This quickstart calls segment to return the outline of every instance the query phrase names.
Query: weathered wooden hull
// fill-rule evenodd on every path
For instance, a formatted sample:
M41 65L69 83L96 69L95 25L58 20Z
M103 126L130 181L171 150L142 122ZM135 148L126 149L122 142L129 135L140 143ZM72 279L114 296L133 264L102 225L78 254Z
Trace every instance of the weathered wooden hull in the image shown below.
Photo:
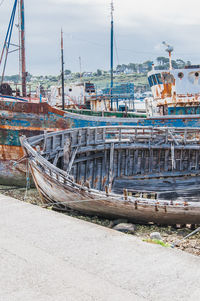
M91 193L84 193L79 189L74 188L69 184L65 183L65 185L56 181L47 175L44 175L33 163L31 166L31 171L34 177L36 186L43 198L50 206L58 204L58 208L66 209L69 208L85 213L85 214L101 216L111 218L124 218L137 223L147 223L152 222L160 224L200 224L200 203L189 203L185 206L180 202L159 201L155 200L135 198L134 200L125 200L120 195L110 196L96 196Z
M152 222L160 224L200 224L200 202L187 201L183 198L175 201L155 198L156 191L148 198L149 191L145 193L146 183L137 191L138 197L135 193L134 178L139 177L141 181L150 178L154 178L154 188L158 179L163 179L163 183L170 177L176 179L177 174L183 179L181 188L184 192L193 190L193 186L187 187L187 179L199 178L200 172L200 145L199 130L190 130L178 129L175 133L168 129L114 127L103 128L77 129L48 134L26 139L21 139L25 153L28 157L30 169L37 188L43 200L47 206L55 206L62 209L71 208L88 214L112 217L123 217L135 222L143 223ZM122 184L121 193L114 193L113 186L115 180ZM176 164L180 159L182 155L182 163ZM128 180L133 182L128 188ZM149 154L143 156L143 150ZM176 146L171 146L176 140ZM181 155L181 150L186 153ZM200 196L200 190L196 192ZM163 144L159 143L164 140ZM37 151L32 148L36 147Z
M49 131L54 131L71 128L88 127L117 125L138 126L136 125L149 126L195 127L200 126L200 115L188 116L177 116L153 118L119 118L87 116L65 112L61 110L53 108L46 103L39 103L23 102L11 100L0 100L0 144L4 149L1 154L0 175L0 183L17 184L24 181L24 172L17 172L13 170L12 166L9 162L13 160L16 161L21 157L20 141L19 140L20 136L25 135L28 137L37 135L46 130ZM7 156L7 152L9 152L10 156ZM22 166L21 170L25 169Z

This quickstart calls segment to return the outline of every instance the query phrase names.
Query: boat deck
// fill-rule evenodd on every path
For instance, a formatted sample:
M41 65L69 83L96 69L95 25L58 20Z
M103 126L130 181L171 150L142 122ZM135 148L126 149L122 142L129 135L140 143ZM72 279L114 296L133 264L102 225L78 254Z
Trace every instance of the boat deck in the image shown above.
M200 292L200 263L199 258L175 249L166 248L156 245L152 245L142 242L138 238L80 220L71 217L22 202L6 196L0 195L0 202L1 206L0 215L1 242L0 247L0 280L1 300L7 301L26 300L52 300L89 301L94 300L98 301L109 300L115 301L120 300L155 300L168 300L171 295L173 300L198 300Z

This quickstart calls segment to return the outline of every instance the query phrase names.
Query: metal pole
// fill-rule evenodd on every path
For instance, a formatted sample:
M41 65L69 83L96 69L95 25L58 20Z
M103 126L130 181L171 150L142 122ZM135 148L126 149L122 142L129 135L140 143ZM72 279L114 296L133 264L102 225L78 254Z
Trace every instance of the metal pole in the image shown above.
M61 71L61 75L62 87L62 108L64 111L65 107L65 103L64 90L64 61L63 46L63 33L61 28L61 69L62 67Z
M114 32L114 28L113 13L114 9L113 0L111 2L111 77L110 90L111 106L111 112L113 109L113 44Z
M25 25L24 8L24 0L20 0L20 14L21 32L21 41L20 45L21 53L21 58L22 62L21 64L22 82L22 96L25 97L26 97L26 75L27 77L26 70L25 52Z
M6 49L6 53L5 58L3 69L1 80L1 84L2 84L4 80L4 76L7 62L7 58L8 56L9 50L11 39L13 27L15 16L17 4L17 0L15 0L15 1L11 16L8 29L5 40L3 49L0 60L0 66L3 58L5 48Z
M82 82L82 67L81 56L79 56L79 60L80 74L80 82Z
M169 53L169 70L172 70L172 55L171 57L172 52L170 50Z

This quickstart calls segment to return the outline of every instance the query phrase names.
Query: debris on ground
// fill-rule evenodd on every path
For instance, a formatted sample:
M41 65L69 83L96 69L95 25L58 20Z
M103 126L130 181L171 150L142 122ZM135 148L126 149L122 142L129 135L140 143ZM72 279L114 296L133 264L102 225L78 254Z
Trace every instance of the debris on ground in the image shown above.
M163 241L161 240L163 240L159 232L152 232L150 235L150 239L155 240Z
M135 225L130 223L121 223L117 224L117 225L113 227L113 229L118 231L130 234L134 234L135 232Z

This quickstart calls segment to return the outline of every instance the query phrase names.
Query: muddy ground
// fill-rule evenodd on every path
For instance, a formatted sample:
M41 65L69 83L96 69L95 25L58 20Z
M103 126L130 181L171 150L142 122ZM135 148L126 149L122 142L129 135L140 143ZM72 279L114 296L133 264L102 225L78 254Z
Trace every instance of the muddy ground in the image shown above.
M182 238L193 231L189 228L189 224L188 227L180 228L170 226L164 227L159 226L155 225L141 225L135 224L135 231L134 235L138 237L142 240L149 240L151 232L158 232L160 233L164 243L169 247L173 244L182 239ZM22 188L10 187L4 186L0 186L0 193L13 197L22 201L25 201L32 204L42 206L44 205L41 202L40 197L36 189L31 189L26 192L26 189ZM190 253L200 256L200 231L198 233L189 238L184 240L180 244L177 248ZM65 214L94 223L107 227L111 227L112 221L107 219L101 218L95 216L93 217L89 217L73 211L69 210L68 212L64 213Z

